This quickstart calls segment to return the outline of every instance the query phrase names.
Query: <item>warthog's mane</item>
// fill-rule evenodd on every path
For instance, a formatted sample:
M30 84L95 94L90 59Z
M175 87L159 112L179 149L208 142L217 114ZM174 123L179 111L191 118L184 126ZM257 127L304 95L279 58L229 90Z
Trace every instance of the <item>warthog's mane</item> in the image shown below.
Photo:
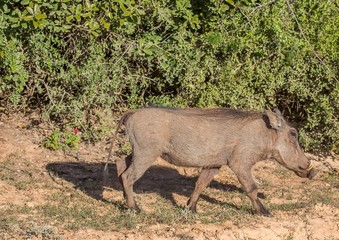
M216 119L223 119L228 118L226 119L247 120L251 120L261 118L263 117L264 112L260 111L248 110L242 110L226 108L207 108L203 109L197 108L174 108L157 106L153 106L149 108L159 108L163 110L164 111L170 112L174 114L189 116L200 117L207 118L205 117Z

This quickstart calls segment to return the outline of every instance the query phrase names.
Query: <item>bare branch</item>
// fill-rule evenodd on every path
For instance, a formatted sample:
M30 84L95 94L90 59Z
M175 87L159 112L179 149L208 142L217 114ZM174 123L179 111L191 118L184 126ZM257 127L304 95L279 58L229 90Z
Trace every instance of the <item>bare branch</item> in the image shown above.
M276 0L272 0L272 1L259 5L254 8L249 14L250 16L252 14L256 11L264 7L274 3L276 2Z

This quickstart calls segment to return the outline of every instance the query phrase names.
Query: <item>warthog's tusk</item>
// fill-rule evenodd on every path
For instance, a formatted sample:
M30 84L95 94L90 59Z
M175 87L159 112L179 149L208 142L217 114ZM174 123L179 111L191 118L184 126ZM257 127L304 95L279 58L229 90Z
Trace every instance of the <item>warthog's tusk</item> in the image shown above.
M309 171L313 168L313 165L311 160L309 164L309 165L306 170Z

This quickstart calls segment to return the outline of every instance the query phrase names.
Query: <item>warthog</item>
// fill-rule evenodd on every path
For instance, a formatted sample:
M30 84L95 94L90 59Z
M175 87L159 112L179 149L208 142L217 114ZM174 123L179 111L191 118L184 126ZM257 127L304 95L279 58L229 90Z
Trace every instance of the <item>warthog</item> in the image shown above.
M117 172L123 187L129 209L139 210L133 196L133 184L139 179L159 156L163 159L177 166L203 168L195 186L195 189L188 202L188 208L196 212L196 205L200 194L208 185L223 165L228 165L235 174L252 203L256 213L268 216L272 215L265 208L258 198L258 191L251 172L252 168L257 162L268 159L274 159L283 166L295 172L298 176L311 179L315 175L315 171L311 163L305 156L299 145L297 130L289 125L285 120L279 110L262 112L258 111L245 111L221 108L213 109L177 109L157 107L150 107L127 112L121 119L115 134L122 125L125 125L126 132L129 137L133 151L131 164L127 164L124 160L117 161ZM104 172L104 179L107 178L107 162ZM112 152L113 139L108 161Z

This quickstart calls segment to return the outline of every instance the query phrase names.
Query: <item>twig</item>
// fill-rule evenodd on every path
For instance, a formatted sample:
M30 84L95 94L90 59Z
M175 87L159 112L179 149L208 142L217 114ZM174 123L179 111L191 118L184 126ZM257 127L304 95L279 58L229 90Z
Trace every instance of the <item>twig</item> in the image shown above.
M56 105L52 97L51 97L49 89L44 79L42 82L42 83L44 86L46 90L47 95L50 101L54 108ZM45 80L47 77L48 76L45 76Z
M133 40L126 49L117 60L114 61L114 64L119 63L117 62L121 62L120 61L124 56L135 44L135 43Z
M247 18L248 23L252 28L253 26L251 23L251 19L242 11L240 7L237 7L242 15L245 16L246 20Z
M314 54L318 59L323 66L332 74L333 74L333 78L338 82L338 80L335 76L335 75L327 65L318 54L315 50L311 44L308 40L296 16L294 11L291 6L289 0L286 0L286 2L291 13L298 26L299 29L304 39L312 50Z
M249 14L250 16L252 14L259 9L269 5L275 2L276 2L276 0L272 0L272 1L259 5L254 8Z

